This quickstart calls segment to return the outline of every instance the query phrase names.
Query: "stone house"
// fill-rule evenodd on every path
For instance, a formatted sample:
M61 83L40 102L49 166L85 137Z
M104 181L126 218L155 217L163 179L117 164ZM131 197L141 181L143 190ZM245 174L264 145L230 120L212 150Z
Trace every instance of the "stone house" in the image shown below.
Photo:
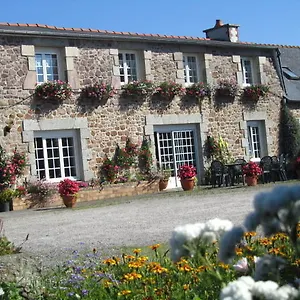
M282 88L282 80L276 45L245 43L239 41L238 25L223 24L218 19L214 27L204 31L207 38L114 32L76 28L64 28L42 25L0 23L0 128L0 143L8 152L16 147L29 154L29 175L56 181L68 176L86 181L96 178L99 166L105 154L112 155L117 143L124 144L128 136L135 142L141 142L144 136L150 140L154 159L162 166L170 166L174 169L171 186L177 186L176 167L183 163L192 163L197 166L199 180L203 175L205 160L203 149L207 136L222 137L229 145L229 150L235 158L259 157L278 154L278 134L279 112L284 92ZM212 86L216 85L220 79L235 80L239 88L237 94L232 98L214 95L203 99L200 106L196 99L176 97L167 103L158 99L132 99L122 97L121 86L132 80L150 80L156 83L171 81L187 86L195 82L203 81ZM55 79L67 80L73 88L73 98L57 106L50 102L36 103L33 96L36 84ZM96 107L88 104L79 105L78 100L82 87L100 80L111 84L119 91L114 97ZM243 98L243 88L252 84L267 84L270 88L270 94L254 103Z

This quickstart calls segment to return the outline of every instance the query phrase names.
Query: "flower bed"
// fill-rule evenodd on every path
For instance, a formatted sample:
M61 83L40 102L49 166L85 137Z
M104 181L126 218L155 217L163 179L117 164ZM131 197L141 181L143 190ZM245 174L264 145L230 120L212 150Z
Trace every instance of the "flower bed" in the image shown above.
M101 187L89 188L81 189L78 194L77 202L86 202L90 201L103 200L111 198L130 196L144 194L149 194L153 193L158 192L158 180L148 182L147 181L137 182L123 183L111 185L104 185ZM15 198L13 202L13 210L20 210L29 208L31 202L29 202L27 196L24 196L19 198ZM62 200L58 193L55 193L50 200L46 203L44 203L45 206L52 207L63 206Z

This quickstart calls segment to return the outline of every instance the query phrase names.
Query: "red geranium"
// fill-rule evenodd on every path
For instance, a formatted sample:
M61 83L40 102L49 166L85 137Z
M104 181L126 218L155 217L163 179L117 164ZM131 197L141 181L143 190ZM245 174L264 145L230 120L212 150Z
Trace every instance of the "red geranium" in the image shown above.
M196 168L192 165L184 165L180 167L178 172L178 176L181 180L184 179L188 178L192 178L196 176Z
M60 195L62 196L67 195L65 196L73 195L78 193L80 188L78 182L69 179L65 179L61 181L60 182L58 185L58 190Z
M257 177L257 176L262 174L262 170L260 166L256 163L251 161L250 162L246 164L246 165L242 167L243 173L245 175L251 177Z

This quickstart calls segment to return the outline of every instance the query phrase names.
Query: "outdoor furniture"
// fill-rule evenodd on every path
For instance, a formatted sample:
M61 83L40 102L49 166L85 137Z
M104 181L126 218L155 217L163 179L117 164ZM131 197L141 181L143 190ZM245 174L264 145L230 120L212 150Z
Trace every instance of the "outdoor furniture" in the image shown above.
M217 184L220 188L220 186L225 183L226 185L227 186L228 186L229 178L228 170L221 161L215 160L211 162L211 181L212 187L216 187Z
M272 156L272 166L271 170L273 178L273 179L275 178L281 181L286 181L287 179L287 177L285 169L285 159L283 154L282 153L279 157L279 158L276 156Z
M267 183L275 180L274 179L272 175L272 158L269 156L264 156L262 159L261 157L260 166L262 169L262 176L261 174L262 181L263 183Z
M240 179L245 185L244 177L242 169L242 166L247 163L246 162L244 159L236 159L233 163L227 164L224 166L228 168L228 170L230 181L230 185L232 185L232 186L236 183L240 183Z

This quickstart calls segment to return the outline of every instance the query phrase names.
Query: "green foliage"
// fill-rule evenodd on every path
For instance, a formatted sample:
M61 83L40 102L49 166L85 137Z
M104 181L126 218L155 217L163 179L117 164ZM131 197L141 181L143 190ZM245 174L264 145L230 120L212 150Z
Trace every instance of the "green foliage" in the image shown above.
M20 296L21 288L17 283L11 282L3 282L1 283L0 284L0 289L2 289L4 293L1 297L0 295L0 300L24 300L24 297Z
M155 85L150 81L145 80L143 81L133 81L121 87L125 96L133 96L144 97L149 96L153 94L155 90Z
M7 188L1 191L0 192L0 203L3 202L1 203L5 202L8 202L12 200L13 200L13 198L17 196L17 192L16 191L12 189Z
M289 155L290 157L294 157L297 156L300 149L300 125L298 121L293 115L291 111L287 106L286 104L283 104L281 108L280 123L279 141L280 143L280 152Z
M148 139L144 138L142 142L141 147L139 151L138 156L139 166L142 173L146 174L150 174L153 161L152 156L152 154L150 150L150 147Z

